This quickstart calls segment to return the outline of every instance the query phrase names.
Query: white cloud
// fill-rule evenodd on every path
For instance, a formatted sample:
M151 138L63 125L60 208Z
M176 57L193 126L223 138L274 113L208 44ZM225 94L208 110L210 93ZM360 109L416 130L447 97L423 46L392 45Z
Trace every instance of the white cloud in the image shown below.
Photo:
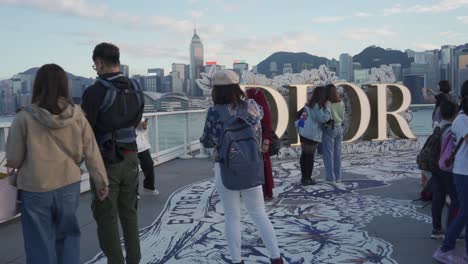
M346 18L345 17L339 16L320 16L313 19L312 20L313 22L318 23L330 23L342 21Z
M384 9L384 15L386 16L398 14L403 13L438 13L452 11L464 7L468 7L468 0L440 0L434 3L423 5L416 5L404 7L400 6L402 5L397 5L391 8Z
M249 59L251 64L256 63L251 59L262 59L270 55L275 52L281 51L298 52L307 52L314 53L316 48L320 42L320 39L318 35L313 33L299 32L285 32L287 33L273 35L262 38L254 37L229 39L216 43L211 40L206 41L205 50L209 51L205 55L206 60L213 60L218 62L218 64L230 66L235 59Z
M441 47L438 45L427 43L418 43L420 44L415 44L413 45L415 49L420 50L433 50L438 49Z
M387 26L383 26L385 27L377 28L358 28L349 30L344 34L349 38L355 40L366 40L378 38L383 37L388 37L396 35L396 33Z
M384 16L388 16L401 13L403 12L403 8L402 10L401 5L399 5L399 4L391 8L385 8L383 12Z
M468 16L459 16L458 15L457 20L463 23L468 23Z
M194 10L190 12L191 17L195 19L197 19L201 18L204 14L204 12L199 10Z
M459 32L451 31L453 30L447 30L449 31L440 32L440 36L448 38L455 38L463 36L463 34Z
M83 17L103 18L108 11L108 7L103 4L90 4L85 0L68 0L64 1L60 0L0 0L0 4L5 4L40 10L54 13L58 13Z
M111 10L107 5L101 4L91 4L86 0L0 0L0 4L4 4L48 12L87 18L93 18L105 22L109 21L116 24L137 29L162 30L169 30L181 33L185 33L190 32L193 28L193 23L188 20L182 20L167 16L149 16L135 15L125 12L116 12ZM218 33L223 31L223 26L218 24L210 24L208 25L199 25L208 33ZM192 11L191 15L195 18L203 16L203 11Z
M364 12L358 12L353 15L356 17L369 17L373 16L373 14Z

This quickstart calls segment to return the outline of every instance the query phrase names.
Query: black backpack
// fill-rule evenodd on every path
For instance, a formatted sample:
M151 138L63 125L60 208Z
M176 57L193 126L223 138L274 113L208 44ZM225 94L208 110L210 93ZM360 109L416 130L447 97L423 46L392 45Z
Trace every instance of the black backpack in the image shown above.
M438 168L438 163L440 155L441 136L447 128L451 126L451 124L446 124L443 128L437 127L434 129L432 134L428 138L424 144L423 148L422 148L420 153L417 157L416 161L419 169L424 171L435 172Z

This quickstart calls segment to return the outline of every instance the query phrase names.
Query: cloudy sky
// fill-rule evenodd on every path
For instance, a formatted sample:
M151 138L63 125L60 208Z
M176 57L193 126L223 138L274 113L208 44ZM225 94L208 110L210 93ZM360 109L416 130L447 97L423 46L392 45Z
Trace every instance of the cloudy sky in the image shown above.
M357 54L367 46L376 45L386 48L423 50L437 48L445 44L460 44L468 42L468 0L415 0L393 1L355 0L280 0L178 0L166 1L144 0L0 0L0 80L32 67L53 62L63 66L68 72L87 77L94 77L91 56L94 45L103 41L116 43L121 49L121 62L130 65L130 74L145 73L147 68L161 67L170 70L172 62L189 63L189 46L195 24L205 47L205 60L213 60L231 68L233 60L244 59L251 65L255 65L275 51L302 51L335 59L342 53Z

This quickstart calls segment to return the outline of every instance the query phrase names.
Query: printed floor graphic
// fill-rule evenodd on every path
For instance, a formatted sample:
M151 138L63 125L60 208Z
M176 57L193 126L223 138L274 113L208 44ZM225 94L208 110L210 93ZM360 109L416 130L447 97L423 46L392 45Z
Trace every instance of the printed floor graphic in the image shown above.
M273 162L276 198L266 203L266 209L277 234L279 246L286 263L358 263L397 263L392 257L393 245L382 239L370 236L363 228L376 217L385 215L397 218L408 217L424 223L430 223L430 217L417 211L417 206L409 200L399 200L370 195L359 194L358 190L389 187L393 181L408 178L420 177L414 161L415 151L398 151L398 154L390 152L354 154L345 155L343 165L344 172L362 175L363 179L346 179L336 186L322 182L316 185L304 187L299 184L300 174L297 160L277 160ZM140 230L142 257L141 263L161 264L166 263L229 263L230 258L224 234L223 209L212 180L205 180L185 187L173 193L161 214L152 225ZM269 263L267 250L264 246L257 230L244 210L242 237L242 254L246 263ZM106 263L105 256L100 253L88 264ZM316 168L323 167L320 157L316 162ZM322 178L318 170L314 170L315 176Z

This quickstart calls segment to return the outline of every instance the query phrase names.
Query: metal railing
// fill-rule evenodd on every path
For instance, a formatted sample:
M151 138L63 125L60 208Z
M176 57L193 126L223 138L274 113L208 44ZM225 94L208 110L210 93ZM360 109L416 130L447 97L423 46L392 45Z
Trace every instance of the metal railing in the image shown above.
M163 112L145 113L144 117L148 118L148 123L149 137L151 145L151 154L156 165L166 162L179 157L192 158L191 153L200 149L199 137L201 136L206 114L206 110L193 110L191 111ZM0 157L4 157L5 145L9 132L10 122L0 123ZM83 163L82 168L85 172L82 176L81 191L84 192L90 190L89 177L85 166Z

